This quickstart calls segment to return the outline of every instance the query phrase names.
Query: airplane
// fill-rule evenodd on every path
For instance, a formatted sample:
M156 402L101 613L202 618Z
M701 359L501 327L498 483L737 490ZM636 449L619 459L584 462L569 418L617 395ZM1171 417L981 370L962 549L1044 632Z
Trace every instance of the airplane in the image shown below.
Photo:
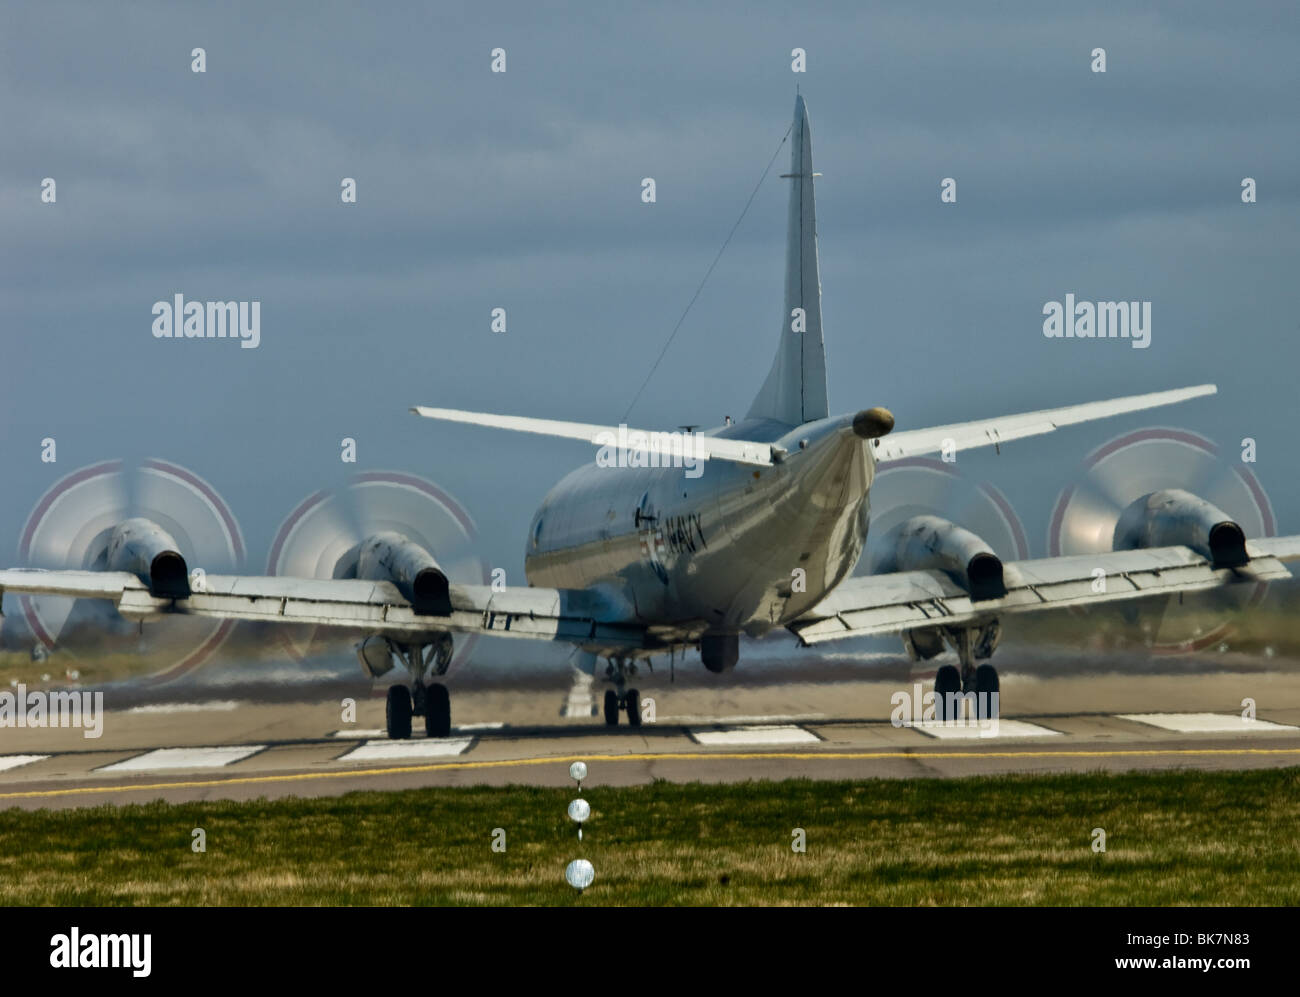
M851 637L898 633L912 660L929 660L951 646L960 664L939 667L934 686L941 717L951 718L958 695L998 692L998 671L988 663L1000 639L1002 619L1017 614L1290 578L1286 563L1300 559L1300 536L1249 539L1228 514L1185 490L1165 488L1143 496L1122 512L1109 553L1003 562L978 535L938 516L914 516L893 529L878 573L851 577L866 542L876 466L926 454L1002 445L1069 426L1215 394L1210 384L927 428L898 430L892 413L879 405L832 416L827 395L810 126L805 99L799 96L793 113L783 321L771 369L743 419L704 432L681 434L418 406L419 417L591 442L600 448L596 460L573 471L552 487L529 524L525 554L526 587L453 584L431 550L394 531L368 536L343 557L333 579L207 575L195 586L174 540L158 524L135 517L116 526L101 570L0 570L0 596L4 591L110 600L124 618L144 621L172 614L299 624L367 633L357 648L358 661L372 679L403 663L411 683L388 688L385 718L390 739L411 737L412 716L423 716L429 737L450 735L450 695L441 679L451 662L455 633L570 642L591 674L605 660L604 722L641 724L639 692L628 684L644 659L698 650L705 669L720 674L737 666L741 636L757 637L785 627L806 647Z

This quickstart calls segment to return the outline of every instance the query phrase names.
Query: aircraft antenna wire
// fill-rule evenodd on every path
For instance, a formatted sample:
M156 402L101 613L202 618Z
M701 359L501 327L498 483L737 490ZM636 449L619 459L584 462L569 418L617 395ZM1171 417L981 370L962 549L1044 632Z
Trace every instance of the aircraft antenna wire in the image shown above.
M701 281L676 324L657 358L630 403L621 421L626 423L633 409L665 356L691 310L744 218L793 129L793 121L777 147L740 213Z

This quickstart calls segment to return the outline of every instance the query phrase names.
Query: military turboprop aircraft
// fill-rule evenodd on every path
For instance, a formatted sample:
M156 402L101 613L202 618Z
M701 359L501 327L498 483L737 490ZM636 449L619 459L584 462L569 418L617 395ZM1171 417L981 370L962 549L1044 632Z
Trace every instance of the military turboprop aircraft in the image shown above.
M388 736L410 737L412 716L423 716L430 737L450 733L450 698L443 682L456 633L563 641L581 648L590 667L606 659L605 723L641 723L638 692L627 684L641 659L698 648L705 668L722 673L738 663L741 638L788 627L806 645L852 636L899 633L913 659L929 659L951 644L961 667L941 666L934 686L940 708L956 691L996 692L999 678L988 660L998 643L1001 617L1037 610L1163 595L1289 577L1283 562L1300 559L1300 536L1248 540L1229 515L1185 490L1162 489L1136 499L1119 517L1110 552L1004 563L976 534L937 516L916 516L895 527L878 574L850 578L866 539L876 464L947 450L995 446L1067 426L1214 394L1215 385L1197 386L956 424L894 432L894 416L880 406L831 416L827 398L810 129L805 102L799 97L793 121L784 313L775 359L744 420L689 435L424 407L411 410L423 417L588 441L601 448L596 461L572 472L552 489L533 518L526 541L527 588L453 584L431 551L395 531L367 536L341 559L332 579L207 575L193 586L183 553L161 526L136 517L116 527L101 570L0 570L0 590L110 600L127 619L151 619L172 613L322 626L369 633L356 651L364 671L378 677L402 661L412 684L388 689Z

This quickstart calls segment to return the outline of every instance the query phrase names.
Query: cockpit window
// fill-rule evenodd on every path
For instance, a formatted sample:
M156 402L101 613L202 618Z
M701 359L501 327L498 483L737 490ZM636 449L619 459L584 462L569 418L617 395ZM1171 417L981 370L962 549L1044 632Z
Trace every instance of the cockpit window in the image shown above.
M539 548L543 525L544 518L539 518L533 530L532 543L533 548L535 549Z

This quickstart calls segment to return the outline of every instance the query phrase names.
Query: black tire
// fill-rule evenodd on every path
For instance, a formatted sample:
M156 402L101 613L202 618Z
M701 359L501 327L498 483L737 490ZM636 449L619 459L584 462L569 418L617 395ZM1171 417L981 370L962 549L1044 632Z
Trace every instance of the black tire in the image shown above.
M447 738L451 733L449 692L445 686L439 683L432 683L426 687L425 694L426 699L425 720L426 734L431 738Z
M948 694L961 692L961 681L958 669L951 665L946 665L939 668L935 680L935 718L943 722L956 719L957 709L950 710Z
M640 712L640 703L638 690L634 689L629 689L626 693L625 698L626 708L629 726L636 727L641 726L642 720Z
M410 738L412 729L412 702L410 692L405 686L395 685L388 688L386 707L386 721L388 736L391 740L402 740Z
M991 665L986 664L978 667L975 676L975 684L977 716L981 720L994 719L999 715L1000 707L994 708L990 698L991 694L998 693L1000 698L1000 685L997 670Z
M605 722L607 726L617 726L619 721L619 715L618 698L615 690L607 690L605 693L604 704L604 712Z

